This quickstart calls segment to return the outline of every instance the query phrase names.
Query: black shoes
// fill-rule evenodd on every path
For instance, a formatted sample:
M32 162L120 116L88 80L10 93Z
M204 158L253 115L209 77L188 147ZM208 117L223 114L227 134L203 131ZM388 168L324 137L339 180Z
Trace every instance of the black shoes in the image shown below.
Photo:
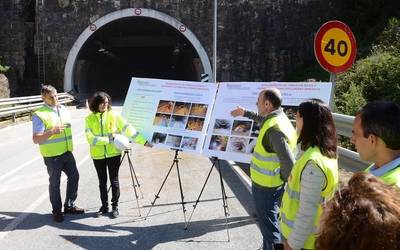
M109 210L108 206L103 206L98 210L100 211L96 212L95 216L98 217L99 217L108 213L109 211Z
M119 212L118 207L114 207L112 208L111 217L113 218L117 218L119 216Z
M59 222L59 223L64 221L64 214L60 211L53 211L52 213L53 215L53 219L55 222Z
M67 214L82 214L86 211L85 210L76 206L72 207L65 207L64 209L64 213Z

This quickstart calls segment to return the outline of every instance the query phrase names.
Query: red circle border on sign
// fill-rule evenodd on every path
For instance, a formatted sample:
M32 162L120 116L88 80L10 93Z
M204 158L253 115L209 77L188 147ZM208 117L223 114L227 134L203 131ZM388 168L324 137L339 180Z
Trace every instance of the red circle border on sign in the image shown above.
M318 62L324 69L332 73L340 73L345 71L353 65L354 61L357 53L356 40L351 30L345 23L335 20L329 21L323 24L318 31L316 36L314 40L314 52ZM327 62L323 56L321 51L321 47L322 39L326 32L333 28L338 28L344 31L348 36L350 40L351 44L351 52L350 56L348 60L344 65L340 66L334 66Z

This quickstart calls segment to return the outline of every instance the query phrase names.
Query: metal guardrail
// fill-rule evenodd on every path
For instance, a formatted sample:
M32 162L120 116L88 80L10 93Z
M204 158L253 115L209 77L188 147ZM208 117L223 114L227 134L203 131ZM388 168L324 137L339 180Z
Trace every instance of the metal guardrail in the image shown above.
M358 153L355 152L342 147L338 147L339 157L339 166L344 169L352 172L356 172L361 171L371 164L371 163L361 160ZM337 131L338 134L346 137L350 138L352 134L352 126L354 121L354 117L352 116L335 113L333 113L333 116Z
M34 96L20 97L0 99L0 118L6 118L11 117L14 122L17 114L31 112L39 107L44 104L40 95L36 95ZM74 101L75 99L73 96L67 93L59 93L58 95L59 103L62 104Z
M40 107L43 103L40 95L34 96L20 97L0 99L0 118L11 117L14 121L16 114L30 112ZM370 163L364 161L359 158L359 154L350 150L340 147L338 148L339 156L339 166L344 169L354 172L361 171L367 167ZM335 113L333 113L333 116L337 130L337 133L348 138L351 137L352 125L354 120L353 116L346 115ZM59 102L61 104L70 102L75 100L73 96L67 93L58 93Z

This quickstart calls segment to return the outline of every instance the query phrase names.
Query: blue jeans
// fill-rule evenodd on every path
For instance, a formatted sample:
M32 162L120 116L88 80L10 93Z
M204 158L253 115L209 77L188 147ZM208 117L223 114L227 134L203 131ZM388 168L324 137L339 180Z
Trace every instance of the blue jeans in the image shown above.
M53 157L44 157L44 162L47 168L47 171L49 175L49 191L50 201L52 205L53 212L57 211L61 211L62 205L61 197L60 192L60 186L61 172L64 172L67 176L67 184L66 197L64 207L73 207L77 196L78 187L79 175L74 157L72 153L69 151L61 155Z
M279 226L279 221L278 217L279 213L279 209L282 197L284 190L284 186L275 187L271 188L264 188L257 185L253 183L252 188L252 193L256 212L260 229L263 236L263 250L273 250L273 244L281 242L281 236Z

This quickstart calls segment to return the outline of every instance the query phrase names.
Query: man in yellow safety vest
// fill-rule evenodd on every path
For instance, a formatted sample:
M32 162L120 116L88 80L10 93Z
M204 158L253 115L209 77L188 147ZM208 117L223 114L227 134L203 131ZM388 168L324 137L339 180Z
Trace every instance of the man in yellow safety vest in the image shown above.
M257 104L258 113L251 112L239 106L234 110L230 112L233 117L242 116L251 119L260 124L260 130L254 150L250 165L250 172L252 183L252 194L254 201L258 222L263 238L263 249L268 250L273 249L273 245L281 241L278 216L279 208L284 189L284 185L287 180L293 166L294 162L293 152L296 146L297 137L296 132L288 118L281 107L282 99L281 93L278 89L273 88L262 90L259 94Z
M366 104L363 108L358 111L354 121L351 141L355 146L359 154L361 159L368 161L375 162L371 166L364 170L380 178L389 185L395 185L400 188L400 108L393 102L381 101L377 101Z
M71 125L71 120L67 109L58 103L57 92L53 86L49 85L43 85L41 91L42 98L45 104L35 112L32 118L33 132L33 142L39 145L40 152L43 157L49 176L49 191L50 201L52 205L52 212L54 221L61 222L65 219L62 210L62 204L60 192L60 184L61 172L63 172L68 176L66 196L64 206L64 213L77 214L84 213L84 210L75 206L75 201L77 197L79 175L74 157L72 153L73 147Z

